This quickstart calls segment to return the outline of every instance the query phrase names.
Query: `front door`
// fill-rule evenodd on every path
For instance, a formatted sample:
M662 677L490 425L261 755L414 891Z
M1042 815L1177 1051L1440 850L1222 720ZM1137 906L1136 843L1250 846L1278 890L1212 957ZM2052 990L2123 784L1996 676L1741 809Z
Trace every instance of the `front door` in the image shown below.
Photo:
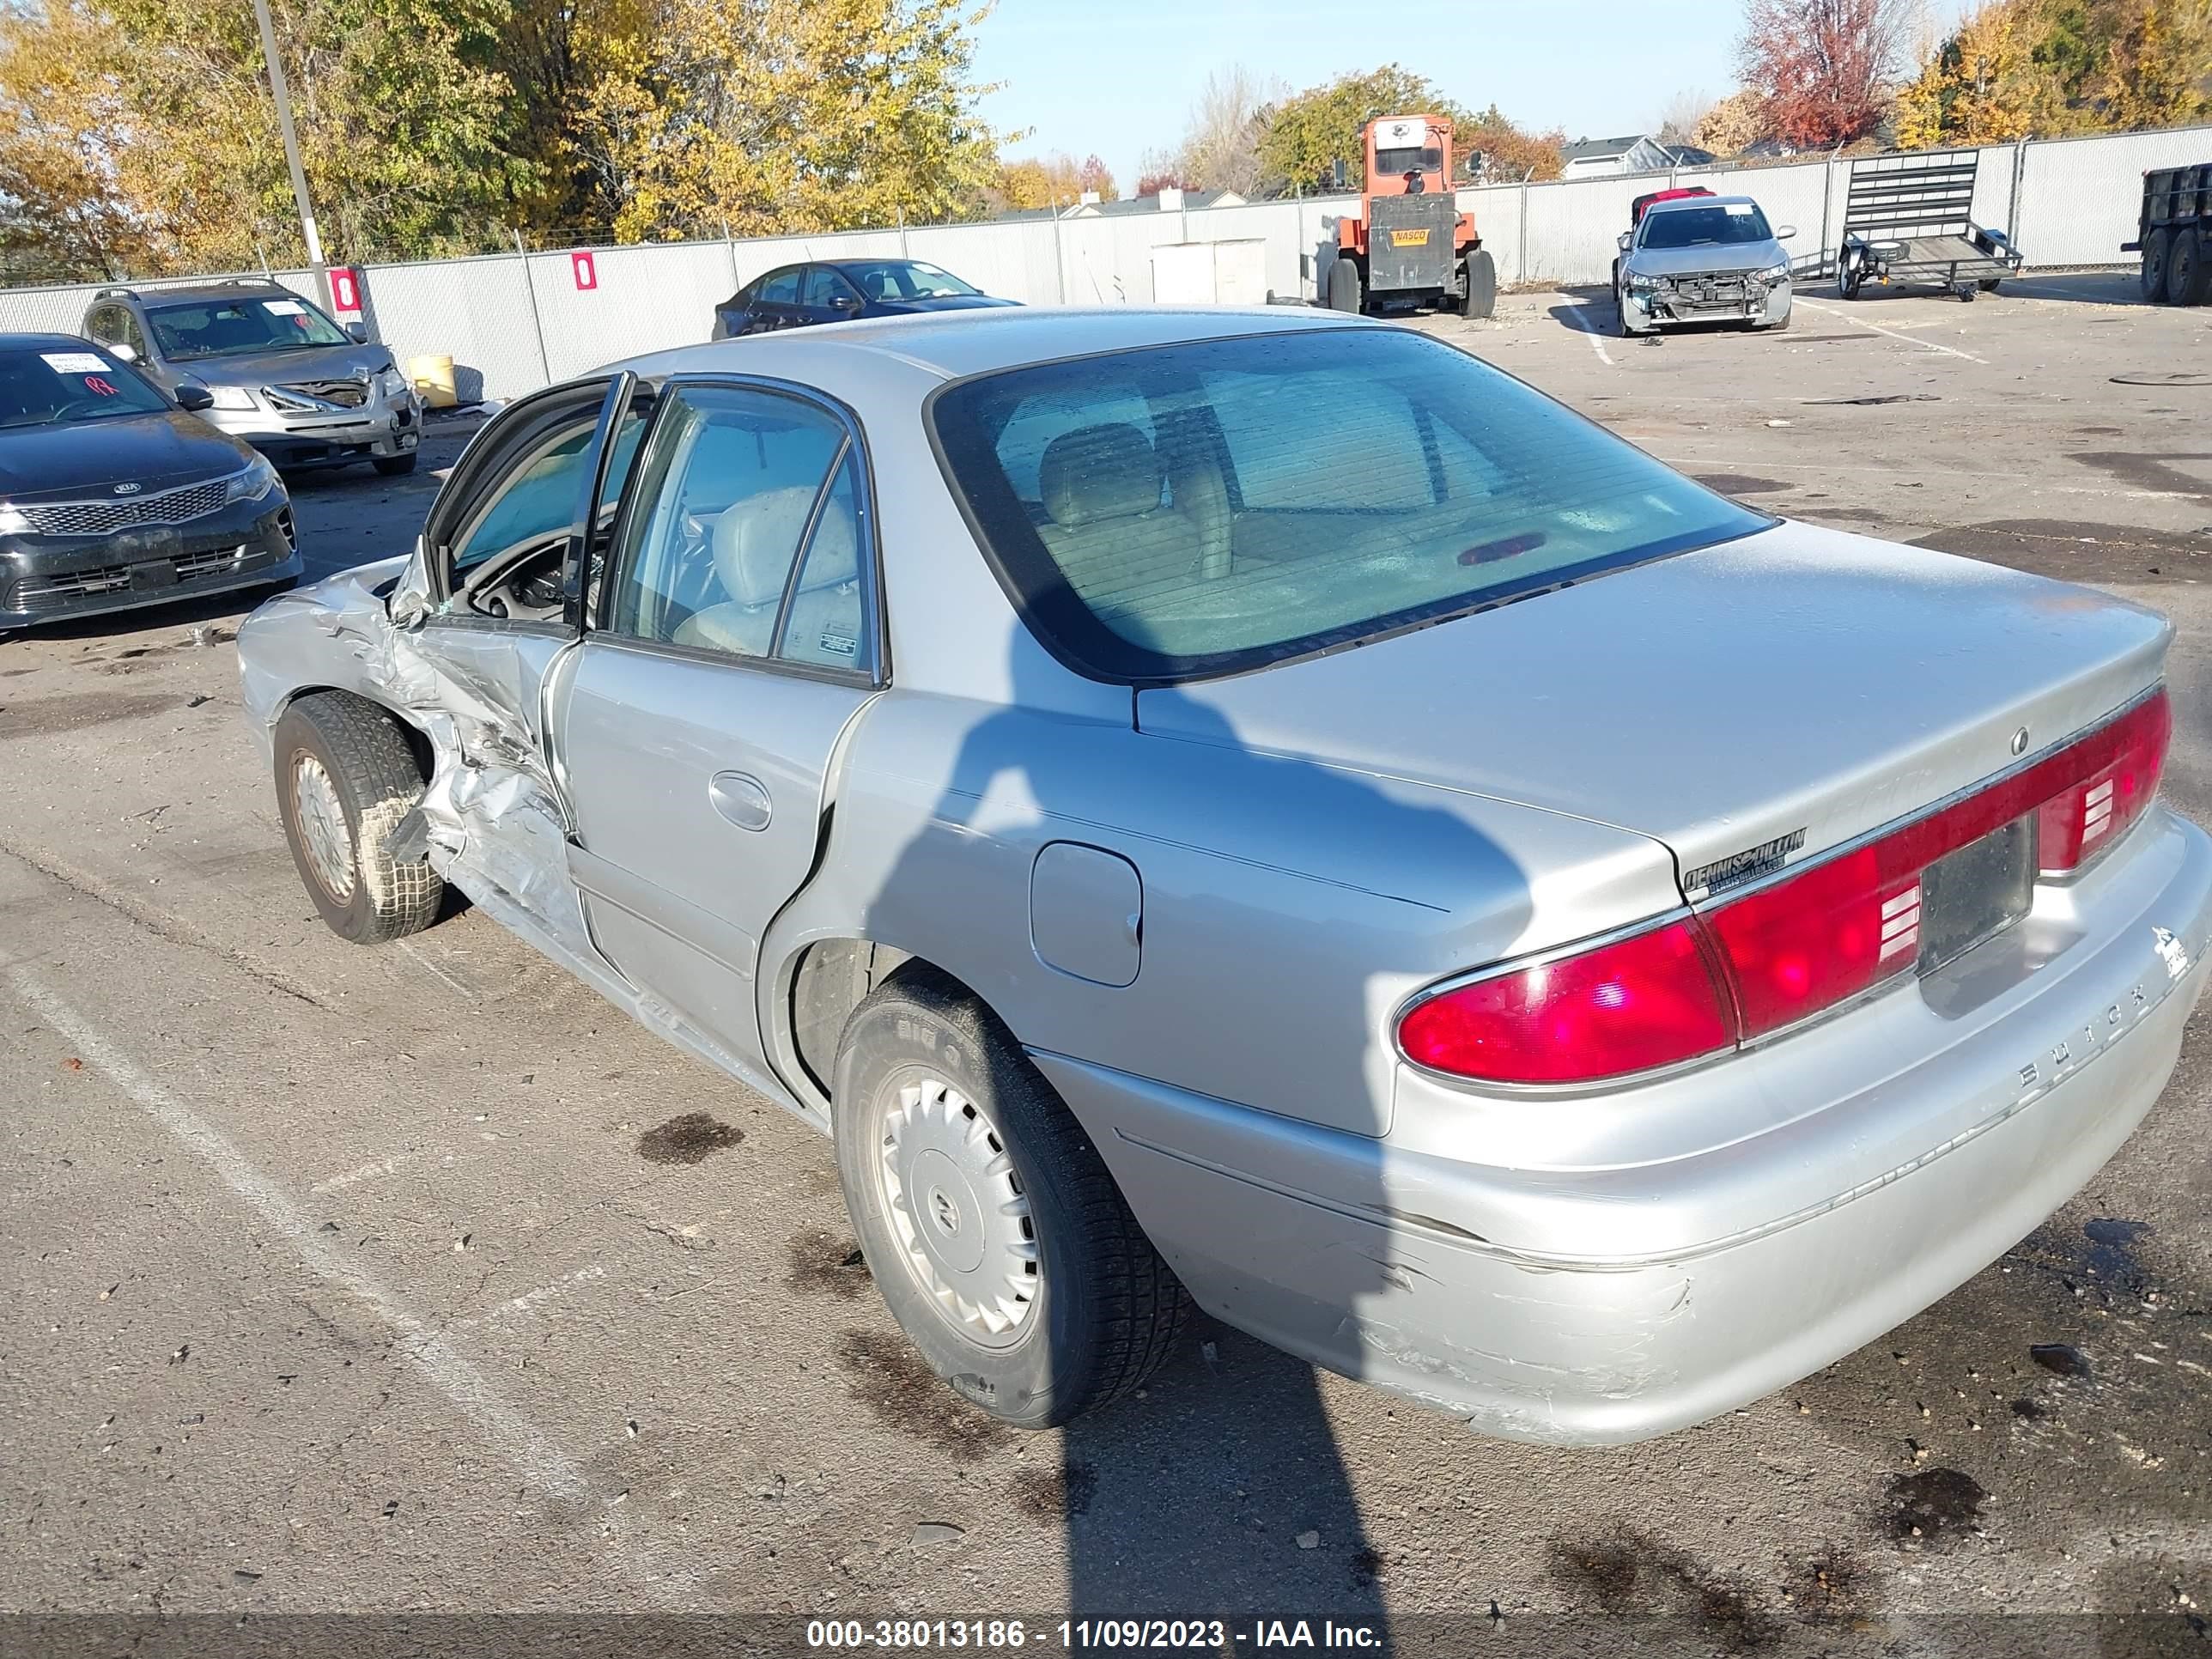
M556 690L557 744L575 821L569 860L599 948L631 981L665 1003L746 1067L765 1065L755 987L760 939L814 864L830 787L830 767L842 732L875 691L881 662L871 526L858 433L840 412L787 391L721 380L675 384L664 390L617 533L615 560L574 667Z

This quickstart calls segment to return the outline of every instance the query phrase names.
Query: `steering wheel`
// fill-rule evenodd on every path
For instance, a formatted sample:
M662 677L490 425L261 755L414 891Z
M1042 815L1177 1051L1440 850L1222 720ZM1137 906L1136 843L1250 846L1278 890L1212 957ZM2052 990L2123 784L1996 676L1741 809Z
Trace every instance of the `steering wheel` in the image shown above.
M70 399L59 405L50 418L52 422L57 423L77 410L95 410L106 405L109 399L94 397Z
M565 548L570 532L566 528L552 534L540 534L493 553L466 576L453 597L471 610L491 615L479 602L487 592L501 585L529 559Z

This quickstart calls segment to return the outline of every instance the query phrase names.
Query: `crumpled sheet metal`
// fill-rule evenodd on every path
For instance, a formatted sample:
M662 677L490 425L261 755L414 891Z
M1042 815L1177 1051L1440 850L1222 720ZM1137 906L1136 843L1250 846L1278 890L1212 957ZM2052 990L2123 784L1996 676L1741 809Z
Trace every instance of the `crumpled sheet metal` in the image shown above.
M419 836L439 873L480 903L503 896L571 952L590 954L588 935L567 862L568 815L540 753L516 726L515 714L480 696L463 678L442 670L409 630L393 626L384 600L356 580L343 577L319 590L316 627L350 649L363 680L406 714L431 740L434 773L420 802L399 828L403 841Z

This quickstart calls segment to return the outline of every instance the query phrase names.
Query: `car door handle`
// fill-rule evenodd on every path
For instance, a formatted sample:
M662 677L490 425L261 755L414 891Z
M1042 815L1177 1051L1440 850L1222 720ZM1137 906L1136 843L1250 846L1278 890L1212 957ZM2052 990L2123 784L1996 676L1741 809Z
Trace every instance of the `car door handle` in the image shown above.
M766 788L756 779L741 772L727 771L714 775L708 784L708 798L716 812L744 830L760 831L769 825L773 808Z

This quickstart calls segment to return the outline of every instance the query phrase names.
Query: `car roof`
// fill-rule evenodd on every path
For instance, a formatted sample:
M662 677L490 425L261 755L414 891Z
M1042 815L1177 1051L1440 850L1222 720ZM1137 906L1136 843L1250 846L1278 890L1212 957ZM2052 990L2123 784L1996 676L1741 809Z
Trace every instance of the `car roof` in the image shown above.
M82 349L89 343L82 336L51 331L0 332L0 350L38 350L57 349Z
M688 373L747 372L809 383L897 363L945 380L1006 368L1165 344L1329 328L1386 327L1334 312L1286 307L1260 310L1106 307L1011 307L998 308L854 320L677 348L612 365L654 376Z

